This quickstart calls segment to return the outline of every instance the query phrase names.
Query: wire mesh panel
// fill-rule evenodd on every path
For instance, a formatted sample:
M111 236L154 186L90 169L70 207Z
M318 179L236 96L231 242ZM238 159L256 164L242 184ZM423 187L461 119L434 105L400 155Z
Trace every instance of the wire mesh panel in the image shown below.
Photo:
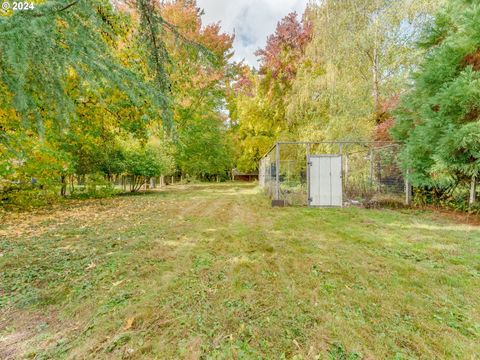
M352 204L361 203L402 202L405 192L405 188L404 175L398 164L398 160L399 146L395 144L386 145L382 144L364 145L351 144L344 147L344 193L346 201Z
M259 169L259 181L260 185L264 188L268 196L275 200L277 199L276 194L276 154L275 148L271 151L261 159Z
M405 186L403 173L398 164L399 145L392 143L354 142L278 142L261 160L259 170L260 185L264 188L267 195L275 201L290 205L309 205L310 192L309 171L308 158L315 156L329 155L342 157L342 185L343 205L369 204L385 202L404 202Z
M307 173L306 150L305 145L291 144L279 144L279 154L280 158L279 165L279 196L278 200L282 200L291 205L302 205L306 204L307 194Z

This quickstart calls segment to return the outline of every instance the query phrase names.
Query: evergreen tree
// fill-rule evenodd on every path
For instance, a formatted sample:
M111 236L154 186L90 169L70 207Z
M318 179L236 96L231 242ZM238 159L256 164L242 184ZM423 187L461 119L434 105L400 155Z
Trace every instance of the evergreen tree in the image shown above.
M438 193L452 192L460 186L469 184L472 188L472 198L474 194L475 183L480 171L480 4L470 0L454 0L437 14L431 27L427 29L420 43L427 50L427 57L414 76L414 83L410 92L402 97L400 106L396 113L397 119L393 132L395 138L405 143L402 158L405 169L411 170L411 181L417 186L432 188Z

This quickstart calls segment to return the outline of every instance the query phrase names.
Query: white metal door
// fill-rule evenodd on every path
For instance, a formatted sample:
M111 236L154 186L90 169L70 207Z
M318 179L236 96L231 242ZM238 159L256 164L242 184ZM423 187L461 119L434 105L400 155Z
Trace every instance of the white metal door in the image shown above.
M319 155L315 156L310 156L309 161L309 206L337 206L341 207L343 204L342 177L342 157L338 155Z

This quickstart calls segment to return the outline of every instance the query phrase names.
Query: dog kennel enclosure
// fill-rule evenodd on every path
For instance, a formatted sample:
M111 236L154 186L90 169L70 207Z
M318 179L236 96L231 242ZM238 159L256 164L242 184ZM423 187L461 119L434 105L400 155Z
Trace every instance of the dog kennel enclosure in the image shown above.
M398 157L400 147L399 143L387 142L334 141L330 142L277 142L260 161L259 168L259 181L260 185L272 199L272 204L277 206L292 205L304 205L314 207L341 207L351 205L362 205L386 202L406 203L410 202L411 187L406 180L405 174L399 165Z

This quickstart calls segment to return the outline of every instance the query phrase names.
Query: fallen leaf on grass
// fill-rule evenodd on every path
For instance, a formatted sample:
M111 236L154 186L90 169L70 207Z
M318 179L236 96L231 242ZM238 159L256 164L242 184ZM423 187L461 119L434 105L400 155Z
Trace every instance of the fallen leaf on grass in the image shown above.
M135 318L133 317L129 318L128 318L125 324L124 329L125 330L129 330L133 325Z
M197 338L192 339L188 345L188 354L186 358L186 360L198 360L201 358L202 352L201 350L202 340L200 337L195 337Z

